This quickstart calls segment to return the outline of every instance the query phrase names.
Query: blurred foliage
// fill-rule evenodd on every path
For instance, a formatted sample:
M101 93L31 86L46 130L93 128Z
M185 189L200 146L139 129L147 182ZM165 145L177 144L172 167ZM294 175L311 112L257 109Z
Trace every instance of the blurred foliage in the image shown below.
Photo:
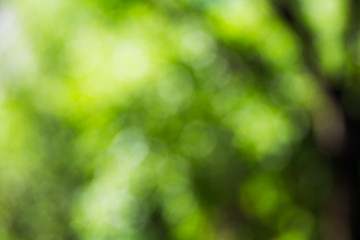
M0 3L0 240L47 239L120 239L124 240L201 239L211 240L256 239L290 240L319 239L322 231L322 207L329 194L333 180L326 154L312 139L314 112L326 105L326 99L312 73L307 70L300 38L275 11L268 0L152 0L148 1L106 0L13 0ZM314 32L319 64L324 74L336 76L353 65L348 62L342 35L346 30L348 6L341 0L301 0L298 13L302 21Z

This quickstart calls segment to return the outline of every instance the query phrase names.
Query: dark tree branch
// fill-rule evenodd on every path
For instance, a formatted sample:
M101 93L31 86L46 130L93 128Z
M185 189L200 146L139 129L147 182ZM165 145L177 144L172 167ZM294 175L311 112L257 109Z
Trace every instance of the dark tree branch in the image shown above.
M316 50L311 32L302 21L298 10L297 1L274 0L270 0L279 17L283 19L293 31L299 37L303 51L303 56L305 65L319 83L331 104L335 107L337 113L343 119L344 128L346 132L344 138L344 145L339 154L332 157L331 163L334 170L335 184L344 188L348 199L348 206L333 206L340 209L349 208L349 216L347 216L351 233L351 239L360 239L360 209L358 205L360 199L359 166L358 160L360 156L360 152L358 148L360 128L360 124L352 119L346 112L342 101L345 83L347 82L346 75L341 76L341 85L336 85L331 76L324 76L319 65ZM360 7L360 0L349 0L349 7L350 15L344 36L346 45L350 60L350 80L354 82L359 79L359 72L355 62L358 61L356 54L356 45L360 23L359 19ZM332 197L336 197L336 191Z
M317 49L315 45L315 39L314 35L307 25L303 20L304 17L301 14L300 6L297 0L290 1L284 0L269 0L272 6L279 18L283 20L297 37L300 41L300 45L302 50L303 56L303 60L306 68L314 77L317 82L324 92L330 99L330 100L334 101L334 105L338 105L341 100L343 92L343 87L335 84L333 84L338 82L335 76L325 76L320 65L320 59L318 55ZM342 78L340 82L344 82Z
M323 74L320 67L318 63L318 58L314 44L313 35L306 25L301 19L299 15L299 7L297 1L270 0L271 4L273 8L277 14L290 28L298 37L303 51L303 55L306 66L311 73L319 80L323 81L324 79Z

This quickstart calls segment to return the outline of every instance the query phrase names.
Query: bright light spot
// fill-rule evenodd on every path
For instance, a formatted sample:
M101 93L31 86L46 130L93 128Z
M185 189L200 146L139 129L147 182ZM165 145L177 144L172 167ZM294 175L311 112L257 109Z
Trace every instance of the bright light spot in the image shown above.
M144 77L147 73L149 69L149 58L143 47L138 44L128 41L123 42L123 43L116 47L113 53L113 66L115 74L122 81L129 81L140 78Z
M16 19L16 17L12 11L11 8L7 7L1 7L0 10L0 37L1 35L0 42L0 54L4 51L11 45L19 38L19 32L18 25Z
M128 220L134 206L134 198L130 192L132 182L131 177L139 173L137 166L147 156L148 148L144 137L138 129L127 129L120 133L113 141L110 145L107 155L104 159L103 167L99 169L93 183L86 189L82 193L79 198L77 208L75 209L76 227L81 228L85 228L87 233L93 237L96 236L103 238L107 236L109 230L116 230L123 233L131 229Z

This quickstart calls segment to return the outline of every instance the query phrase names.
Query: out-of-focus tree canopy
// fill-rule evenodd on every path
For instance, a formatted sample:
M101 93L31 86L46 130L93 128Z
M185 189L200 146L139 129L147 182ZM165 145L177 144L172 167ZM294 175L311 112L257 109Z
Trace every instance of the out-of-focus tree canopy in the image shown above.
M346 204L347 199L356 199L358 186L353 179L341 181L351 168L357 173L356 160L346 161L348 132L356 131L347 123L350 118L356 123L360 113L359 82L359 37L358 1L324 0L147 0L12 0L0 2L0 240L234 240L271 239L276 240L349 239L353 226L346 211L356 214L352 202ZM336 169L343 169L338 175Z

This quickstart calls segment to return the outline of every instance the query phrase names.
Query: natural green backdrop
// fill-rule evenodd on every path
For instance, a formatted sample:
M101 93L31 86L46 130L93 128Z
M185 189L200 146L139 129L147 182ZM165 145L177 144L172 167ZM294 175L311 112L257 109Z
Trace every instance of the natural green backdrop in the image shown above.
M253 240L356 239L357 208L355 202L358 196L357 135L350 139L348 132L356 133L359 114L359 37L358 1L354 0L146 0L2 0L0 4L0 240Z

